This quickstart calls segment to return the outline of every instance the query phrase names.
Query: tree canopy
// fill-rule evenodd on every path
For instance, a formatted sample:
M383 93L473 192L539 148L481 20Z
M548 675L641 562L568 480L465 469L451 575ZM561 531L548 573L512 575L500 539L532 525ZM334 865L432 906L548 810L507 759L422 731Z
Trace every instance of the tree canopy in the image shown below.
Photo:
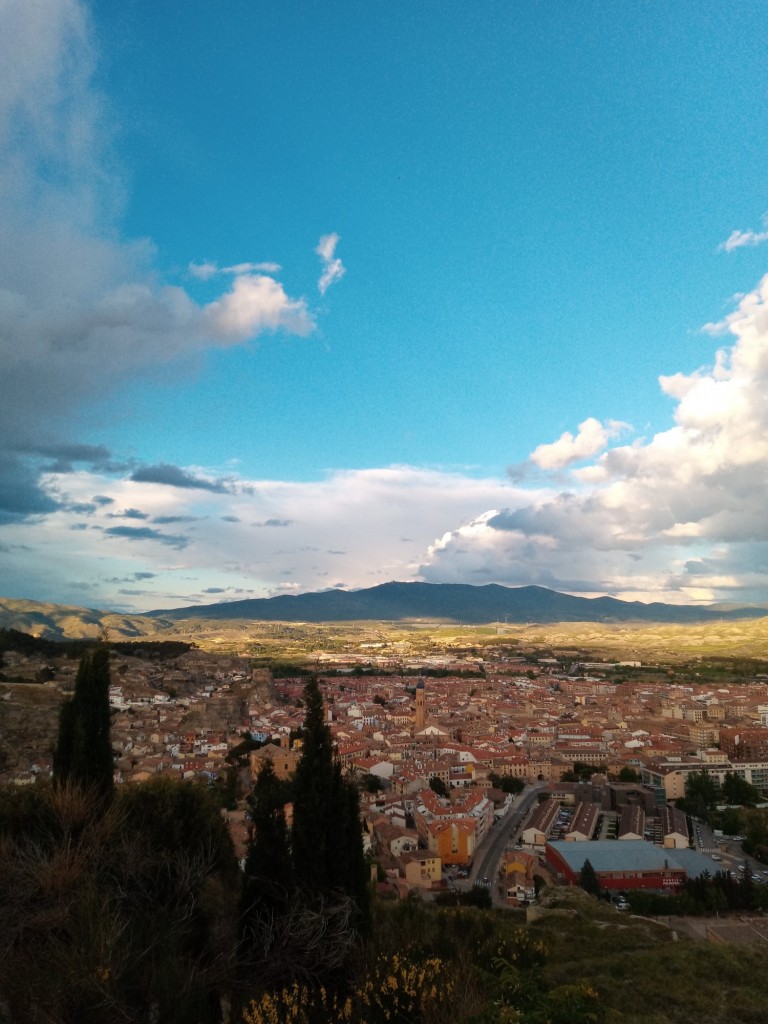
M734 772L726 772L722 784L722 794L726 803L743 806L757 804L760 800L760 793L756 788Z
M581 867L579 878L579 883L582 889L594 896L599 896L601 891L599 880L594 868L589 859L586 859Z
M441 798L448 798L449 794L448 788L443 780L437 776L431 776L429 780L429 788Z
M85 652L80 662L75 683L74 697L61 707L57 744L53 758L53 775L56 782L73 782L95 787L105 796L112 795L114 764L110 736L109 673L109 647L101 642L97 647Z
M522 792L525 787L524 780L508 774L503 775L499 775L495 773L489 773L488 777L494 787L506 793L516 794Z
M710 808L714 806L718 798L718 788L716 782L704 768L700 771L689 772L685 780L686 806L689 811L702 817L706 815Z

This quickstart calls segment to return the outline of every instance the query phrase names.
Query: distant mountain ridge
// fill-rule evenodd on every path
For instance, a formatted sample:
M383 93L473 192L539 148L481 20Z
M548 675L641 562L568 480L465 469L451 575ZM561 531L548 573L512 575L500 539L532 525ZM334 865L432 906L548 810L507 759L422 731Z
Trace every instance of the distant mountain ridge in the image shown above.
M474 624L506 621L523 624L533 622L547 623L584 621L690 623L727 619L758 618L766 615L766 609L740 608L727 610L657 603L627 602L608 597L590 598L575 597L537 586L510 588L495 584L477 586L466 584L433 584L417 582L391 582L358 591L333 590L296 595L287 595L147 612L147 616L173 621L191 618L229 620L329 622L377 620L444 620Z
M725 620L756 619L768 616L768 608L728 608L672 605L660 603L627 602L605 597L591 599L571 596L536 586L513 588L497 585L437 584L392 582L357 591L336 590L153 611L138 615L19 599L0 598L0 628L12 629L55 640L87 638L96 639L105 627L113 639L161 638L186 621L220 623L231 621L277 622L440 621L476 625L494 622L517 624L553 624L562 622L695 624Z

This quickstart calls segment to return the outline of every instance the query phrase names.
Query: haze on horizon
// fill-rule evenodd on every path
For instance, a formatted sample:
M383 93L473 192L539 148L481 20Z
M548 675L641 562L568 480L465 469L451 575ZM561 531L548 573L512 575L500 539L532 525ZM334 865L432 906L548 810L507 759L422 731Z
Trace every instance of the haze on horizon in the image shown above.
M4 0L0 5L0 521L0 592L5 596L135 611L404 580L543 586L572 594L675 603L768 602L768 520L764 508L768 462L768 225L764 11L757 3L536 4L440 2L255 6L245 0L216 5L119 4L64 0Z

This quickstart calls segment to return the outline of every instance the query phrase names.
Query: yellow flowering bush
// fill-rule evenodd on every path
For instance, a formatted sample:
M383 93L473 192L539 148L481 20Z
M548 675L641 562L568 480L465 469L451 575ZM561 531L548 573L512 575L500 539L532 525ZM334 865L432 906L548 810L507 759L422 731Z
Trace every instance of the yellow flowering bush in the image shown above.
M399 954L381 957L352 993L343 997L329 992L324 988L307 988L296 983L277 992L266 993L252 1003L244 1015L244 1024L418 1024L427 1008L431 1009L450 998L452 987L449 968L441 959L433 958L418 962Z

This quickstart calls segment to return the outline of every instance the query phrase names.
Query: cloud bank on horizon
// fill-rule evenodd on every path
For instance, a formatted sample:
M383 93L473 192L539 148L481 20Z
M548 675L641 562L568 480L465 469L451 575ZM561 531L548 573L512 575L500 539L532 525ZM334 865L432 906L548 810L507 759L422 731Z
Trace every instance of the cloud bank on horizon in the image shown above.
M714 365L693 373L659 377L662 390L677 402L672 428L628 445L611 447L595 458L597 446L605 447L612 431L592 419L582 424L578 435L536 449L530 460L543 468L559 467L586 455L585 464L572 470L563 488L534 503L485 512L432 544L422 571L426 579L458 581L476 575L485 576L506 565L507 582L530 582L574 592L600 591L627 598L638 596L674 600L681 595L691 602L720 600L763 601L768 580L768 525L761 506L768 470L768 409L764 400L768 383L768 274L721 323L706 325L710 331L727 332L737 340L717 350Z
M87 7L77 0L9 0L0 7L0 37L13 42L0 66L0 573L3 595L136 610L254 596L372 585L392 579L544 586L573 593L676 602L768 601L768 520L764 508L768 460L768 275L735 300L731 312L702 328L703 336L722 339L708 366L657 378L674 411L672 425L643 437L628 422L591 415L533 448L525 462L495 476L466 469L401 464L325 469L314 479L267 479L240 471L236 455L223 467L170 462L81 440L91 407L133 380L168 382L169 369L193 380L207 354L279 333L316 343L321 314L278 280L282 265L266 258L226 264L192 253L179 281L160 270L153 241L124 239L119 231L126 188L117 170L108 123L108 100L93 86L98 54ZM336 231L307 243L321 262L316 287L322 299L345 275ZM728 254L768 241L768 230L734 230L719 248Z

